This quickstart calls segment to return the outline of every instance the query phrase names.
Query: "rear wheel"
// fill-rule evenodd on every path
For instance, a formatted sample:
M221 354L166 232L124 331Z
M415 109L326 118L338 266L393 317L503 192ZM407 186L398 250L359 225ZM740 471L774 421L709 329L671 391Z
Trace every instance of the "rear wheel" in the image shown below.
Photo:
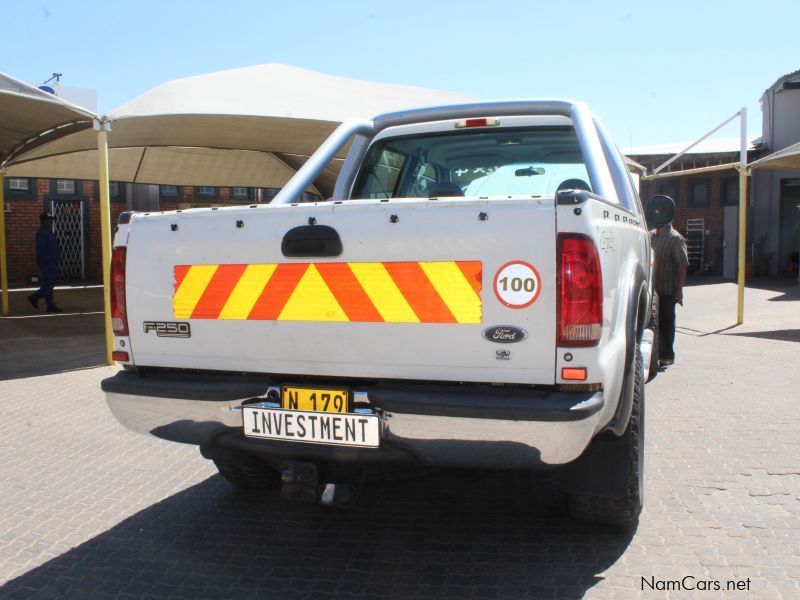
M571 515L580 522L621 527L629 527L636 523L642 508L643 492L644 432L644 389L642 357L637 343L635 350L635 366L632 410L628 427L622 437L611 439L599 438L592 441L592 446L606 446L592 448L601 456L611 457L610 462L602 476L609 478L611 483L623 492L617 495L604 495L573 492L569 493L569 507Z
M537 505L546 510L564 509L566 505L566 497L563 491L559 488L557 473L556 471L542 471L533 473L532 489L534 499Z
M255 456L244 454L236 457L227 456L223 458L214 458L213 461L221 476L230 483L240 488L254 490L268 490L280 487L281 482L279 473L267 463Z

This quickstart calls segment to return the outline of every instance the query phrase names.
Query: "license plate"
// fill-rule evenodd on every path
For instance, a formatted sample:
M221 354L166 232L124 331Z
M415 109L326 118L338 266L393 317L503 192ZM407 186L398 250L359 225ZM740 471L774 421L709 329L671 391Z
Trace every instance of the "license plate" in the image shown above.
M281 396L282 400L281 405L283 409L305 411L339 413L350 413L349 391L345 389L325 388L311 388L288 386L283 386Z
M380 423L378 415L346 413L312 412L272 408L250 407L246 406L242 409L243 417L244 434L249 437L299 442L346 446L371 447L380 447Z

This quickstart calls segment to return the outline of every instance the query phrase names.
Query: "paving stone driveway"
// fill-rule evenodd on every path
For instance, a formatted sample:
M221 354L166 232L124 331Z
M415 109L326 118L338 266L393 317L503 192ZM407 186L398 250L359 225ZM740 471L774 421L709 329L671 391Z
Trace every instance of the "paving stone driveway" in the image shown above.
M96 366L102 359L99 315L0 319L0 598L406 598L516 598L520 597L611 598L800 598L800 294L797 288L748 289L745 326L729 329L735 318L735 285L719 283L688 288L685 309L679 309L678 363L647 386L646 507L637 531L624 534L575 524L559 512L550 512L534 505L529 480L515 473L441 472L369 485L355 510L344 513L322 507L284 503L274 495L249 495L232 489L194 449L130 433L117 424L106 409L98 382L116 369ZM698 589L676 592L677 582ZM746 589L725 592L728 582Z

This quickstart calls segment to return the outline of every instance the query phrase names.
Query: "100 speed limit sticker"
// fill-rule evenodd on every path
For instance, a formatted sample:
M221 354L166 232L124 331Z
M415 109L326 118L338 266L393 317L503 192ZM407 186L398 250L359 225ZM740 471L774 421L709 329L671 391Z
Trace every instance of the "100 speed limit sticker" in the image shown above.
M534 303L538 297L541 289L541 278L535 267L525 261L511 261L502 266L496 273L494 279L494 291L496 296L501 303L508 307L516 309L526 308Z

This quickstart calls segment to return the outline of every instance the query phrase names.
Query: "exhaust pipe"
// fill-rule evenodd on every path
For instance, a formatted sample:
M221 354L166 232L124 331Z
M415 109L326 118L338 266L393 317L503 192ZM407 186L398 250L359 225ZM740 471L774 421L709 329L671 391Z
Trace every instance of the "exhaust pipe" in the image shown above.
M342 508L348 508L355 504L357 497L356 489L349 483L320 483L318 468L314 463L299 461L289 460L283 462L280 466L282 486L281 491L281 496L284 500L312 503L319 502L324 505Z
M330 506L335 506L339 508L347 508L352 506L355 502L357 498L356 492L352 485L345 483L325 483L320 499L320 501L323 505Z

